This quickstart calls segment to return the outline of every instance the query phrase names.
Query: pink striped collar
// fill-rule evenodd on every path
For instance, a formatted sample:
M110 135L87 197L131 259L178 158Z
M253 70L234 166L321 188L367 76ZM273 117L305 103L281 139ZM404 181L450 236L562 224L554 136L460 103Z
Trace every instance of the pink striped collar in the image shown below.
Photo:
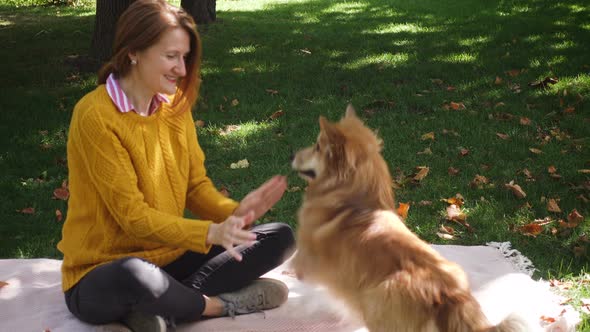
M113 102L117 108L121 113L126 113L132 111L137 112L129 99L121 88L118 81L112 72L107 79L106 84L106 88L109 95ZM148 116L153 115L162 103L169 103L169 99L165 94L157 93L152 99L148 112Z

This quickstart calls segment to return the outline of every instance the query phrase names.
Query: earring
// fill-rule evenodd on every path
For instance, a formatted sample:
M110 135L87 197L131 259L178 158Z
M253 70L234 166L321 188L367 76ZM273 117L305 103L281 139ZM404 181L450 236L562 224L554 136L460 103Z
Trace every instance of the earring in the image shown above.
M137 60L133 59L131 59L131 63L132 65L136 65L137 64Z

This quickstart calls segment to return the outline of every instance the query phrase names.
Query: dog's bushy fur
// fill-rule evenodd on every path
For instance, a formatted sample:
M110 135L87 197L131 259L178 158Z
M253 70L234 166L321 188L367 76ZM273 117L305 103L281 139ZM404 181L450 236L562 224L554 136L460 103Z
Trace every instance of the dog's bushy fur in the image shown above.
M303 280L322 284L336 296L344 300L350 308L361 316L369 330L373 332L406 331L410 332L431 331L525 331L525 326L517 317L510 317L497 326L491 326L470 291L466 275L458 265L445 259L406 227L404 223L394 212L394 196L392 190L392 181L387 165L381 155L382 143L373 131L366 127L349 106L345 117L338 123L331 123L320 116L320 133L315 145L298 151L291 166L309 181L304 200L298 213L297 252L292 261L297 276Z

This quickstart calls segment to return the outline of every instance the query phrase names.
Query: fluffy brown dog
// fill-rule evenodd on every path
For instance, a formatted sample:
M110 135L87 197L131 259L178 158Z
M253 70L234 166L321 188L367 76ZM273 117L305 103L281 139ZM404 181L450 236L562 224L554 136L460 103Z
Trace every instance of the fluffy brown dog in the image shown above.
M394 200L391 177L387 166L380 153L383 142L356 117L351 105L340 123L330 123L323 117L319 117L320 131L316 144L297 152L291 165L309 183L298 215L297 252L293 260L293 266L298 277L304 280L322 284L362 317L368 329L373 332L468 331L527 331L526 325L517 318L511 316L497 326L491 326L470 291L466 275L458 265L447 260L409 230L394 212Z

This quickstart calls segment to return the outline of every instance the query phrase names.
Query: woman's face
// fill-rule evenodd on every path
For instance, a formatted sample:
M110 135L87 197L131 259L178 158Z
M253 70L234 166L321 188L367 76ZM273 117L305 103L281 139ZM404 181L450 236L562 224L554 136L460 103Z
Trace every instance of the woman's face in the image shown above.
M182 28L175 28L166 30L158 42L146 50L136 53L135 57L130 55L131 58L137 60L136 68L139 79L143 84L152 94L161 93L170 95L175 94L177 86L181 78L186 75L185 58L190 50L190 38L188 33Z

